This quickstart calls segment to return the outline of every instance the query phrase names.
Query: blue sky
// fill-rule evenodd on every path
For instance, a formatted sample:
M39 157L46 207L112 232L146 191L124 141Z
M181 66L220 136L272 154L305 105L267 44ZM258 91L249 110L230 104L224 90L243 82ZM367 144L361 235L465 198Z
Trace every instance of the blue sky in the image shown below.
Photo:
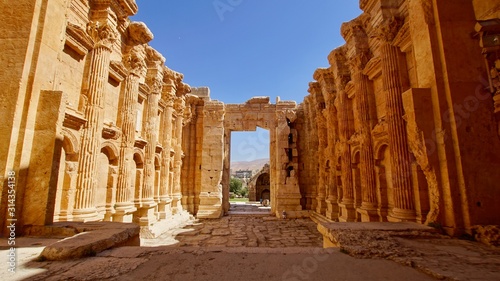
M170 0L154 1L136 0L140 11L131 19L145 22L156 37L149 43L166 57L166 65L172 69L184 74L184 81L194 87L207 86L211 88L211 98L228 103L242 103L254 96L270 96L273 103L278 95L283 100L294 100L300 103L307 94L308 85L316 68L328 66L327 57L331 50L345 43L340 34L340 26L342 22L351 20L361 13L357 0ZM268 157L268 149L258 145L257 151L250 153L243 143L254 143L249 139L265 139L265 132L250 133L232 133L232 161L250 160Z

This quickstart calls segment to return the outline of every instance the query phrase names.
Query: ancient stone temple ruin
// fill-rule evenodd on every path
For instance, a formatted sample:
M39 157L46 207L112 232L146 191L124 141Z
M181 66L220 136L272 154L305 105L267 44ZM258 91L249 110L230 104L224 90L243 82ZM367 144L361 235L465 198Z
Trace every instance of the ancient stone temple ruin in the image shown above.
M48 225L60 221L108 221L140 224L145 237L157 235L168 226L193 216L199 218L219 218L229 211L230 147L231 131L255 131L258 126L270 131L270 165L255 178L257 188L251 195L256 201L265 196L270 199L272 213L279 217L284 211L288 218L319 216L327 220L342 222L411 221L423 224L438 223L451 234L467 232L475 225L499 224L500 176L499 78L500 22L498 1L410 0L360 0L362 15L342 25L341 34L347 43L324 55L330 67L316 69L307 95L302 103L277 99L274 103L267 97L255 97L242 104L228 104L212 99L208 87L193 88L183 82L183 75L165 66L165 57L149 45L154 36L144 23L129 20L139 10L134 0L55 0L4 3L1 12L6 24L0 33L0 60L6 68L0 79L3 121L0 125L1 217L14 213L21 233L30 227ZM15 203L9 201L9 189L16 189ZM14 174L16 185L9 185L9 177Z

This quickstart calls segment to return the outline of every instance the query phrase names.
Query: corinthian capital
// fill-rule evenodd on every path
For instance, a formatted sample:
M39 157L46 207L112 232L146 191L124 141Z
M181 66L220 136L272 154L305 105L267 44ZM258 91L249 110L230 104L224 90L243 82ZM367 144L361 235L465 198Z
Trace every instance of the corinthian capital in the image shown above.
M130 73L139 77L147 75L146 74L146 69L145 55L144 50L142 46L136 46L132 48L126 53L124 53L123 58L123 62L124 64L128 69Z
M174 108L178 115L182 116L186 107L185 103L185 99L182 97L176 97L174 103Z
M391 17L383 20L374 31L374 35L372 35L385 43L392 43L397 34L398 34L399 30L403 24L403 20L399 18L395 17Z
M100 47L104 47L110 50L113 43L117 40L118 36L116 31L104 21L103 22L97 21L90 21L87 26L87 32L94 42L94 48Z

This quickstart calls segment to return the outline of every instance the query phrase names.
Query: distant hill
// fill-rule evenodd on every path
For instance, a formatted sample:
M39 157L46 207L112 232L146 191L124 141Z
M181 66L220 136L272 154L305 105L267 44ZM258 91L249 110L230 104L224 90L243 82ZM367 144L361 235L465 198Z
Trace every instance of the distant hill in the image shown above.
M232 172L234 172L240 170L250 170L254 171L254 173L261 169L266 163L269 163L269 159L265 158L267 159L258 159L251 161L241 161L231 162L231 168Z

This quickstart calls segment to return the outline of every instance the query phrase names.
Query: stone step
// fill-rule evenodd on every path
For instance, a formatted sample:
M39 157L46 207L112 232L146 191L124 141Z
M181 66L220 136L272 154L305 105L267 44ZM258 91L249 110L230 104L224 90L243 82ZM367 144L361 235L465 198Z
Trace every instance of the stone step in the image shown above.
M39 236L49 235L52 233L71 233L75 235L60 240L46 247L39 256L39 260L59 260L76 259L89 256L94 256L98 253L111 248L123 246L140 246L140 241L139 237L140 229L138 225L130 223L102 222L83 223L75 222L66 222L62 223L57 223L37 230ZM71 231L67 231L69 228Z

